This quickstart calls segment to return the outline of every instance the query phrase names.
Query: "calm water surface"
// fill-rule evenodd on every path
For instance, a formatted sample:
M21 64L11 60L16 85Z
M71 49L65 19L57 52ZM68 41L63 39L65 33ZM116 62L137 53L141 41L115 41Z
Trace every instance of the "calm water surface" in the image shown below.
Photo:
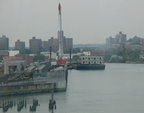
M144 113L144 64L106 64L106 69L104 70L86 71L70 70L69 73L68 84L68 88L66 92L56 93L54 95L54 99L56 100L57 104L57 109L53 112L56 113ZM16 101L20 99L26 99L27 101L27 107L26 109L22 109L20 113L30 113L29 110L29 106L32 105L32 100L33 98L37 98L39 100L40 106L37 107L37 111L34 113L51 113L48 109L48 104L51 97L51 95L49 94L37 94L35 95L31 95L15 97L10 97L0 98L1 101L6 100L14 100ZM17 113L17 109L18 108L14 107L11 109L9 109L7 113ZM0 109L0 113L3 113L2 109Z

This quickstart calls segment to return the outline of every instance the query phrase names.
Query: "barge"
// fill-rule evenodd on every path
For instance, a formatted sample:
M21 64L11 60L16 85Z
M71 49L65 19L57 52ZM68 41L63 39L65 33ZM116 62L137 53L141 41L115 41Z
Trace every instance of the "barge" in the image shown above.
M76 65L76 69L79 70L104 70L105 68L104 59L103 61L103 56L92 56L88 55L86 56L81 56L80 59L80 63Z

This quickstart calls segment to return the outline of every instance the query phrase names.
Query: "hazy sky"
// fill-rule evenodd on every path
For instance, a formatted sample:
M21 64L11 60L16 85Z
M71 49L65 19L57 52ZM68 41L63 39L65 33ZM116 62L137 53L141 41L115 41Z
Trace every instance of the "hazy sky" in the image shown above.
M26 41L26 45L30 44L28 40L34 36L43 40L47 40L51 37L57 38L57 31L59 30L58 15L58 3L61 2L62 12L63 30L66 37L73 38L74 44L83 43L83 44L88 43L97 44L101 43L105 43L106 38L110 36L114 37L120 31L127 35L128 39L135 36L135 35L144 38L144 0L0 0L0 36L5 35L10 38L10 45L14 45L14 43L18 38L22 41Z

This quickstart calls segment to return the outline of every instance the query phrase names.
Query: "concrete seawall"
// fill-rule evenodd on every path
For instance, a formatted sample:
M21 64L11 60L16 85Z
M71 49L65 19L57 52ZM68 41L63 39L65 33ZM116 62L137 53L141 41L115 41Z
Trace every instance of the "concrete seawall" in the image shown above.
M34 84L22 85L8 86L0 86L0 96L4 96L17 95L25 94L38 93L51 92L52 89L55 91L53 92L66 91L66 88L58 88L56 84L54 83L47 83L45 84ZM51 88L52 84L53 86L55 87Z

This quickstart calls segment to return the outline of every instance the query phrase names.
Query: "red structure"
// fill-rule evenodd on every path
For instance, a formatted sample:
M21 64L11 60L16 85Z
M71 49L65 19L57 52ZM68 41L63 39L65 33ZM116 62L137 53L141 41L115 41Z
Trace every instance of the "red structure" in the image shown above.
M66 64L66 60L62 59L58 59L60 60L56 60L56 64L59 65L65 65Z

